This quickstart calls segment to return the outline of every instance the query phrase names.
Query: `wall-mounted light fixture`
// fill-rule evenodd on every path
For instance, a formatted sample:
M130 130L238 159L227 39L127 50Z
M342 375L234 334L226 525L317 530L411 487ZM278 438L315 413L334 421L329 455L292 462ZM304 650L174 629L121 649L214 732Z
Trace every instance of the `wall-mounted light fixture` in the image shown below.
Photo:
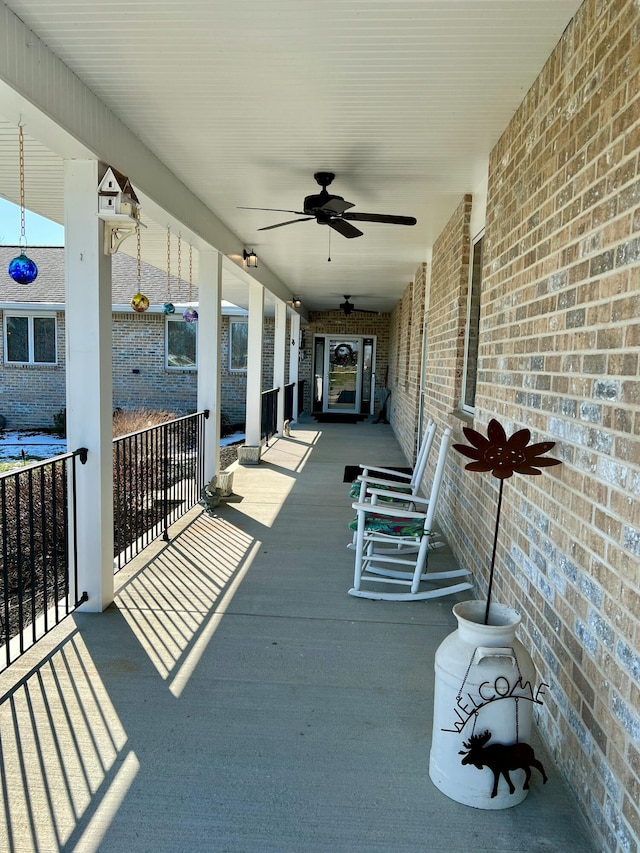
M289 305L293 308L300 308L302 303L300 299L299 298L294 296L292 300L286 302L288 303L285 303Z
M243 249L243 259L247 268L258 268L258 259L256 253L252 250L248 251L245 249Z

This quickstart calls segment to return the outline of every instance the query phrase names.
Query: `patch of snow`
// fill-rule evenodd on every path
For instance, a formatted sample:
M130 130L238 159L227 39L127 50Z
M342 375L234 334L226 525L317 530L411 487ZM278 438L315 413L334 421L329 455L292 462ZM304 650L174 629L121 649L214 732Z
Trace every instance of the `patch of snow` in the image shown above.
M13 431L9 430L0 432L0 459L10 460L22 458L22 452L27 457L50 458L65 453L67 449L66 439L49 434L35 431Z
M221 438L220 442L220 446L222 447L238 443L245 440L246 436L244 432L236 432L222 438Z

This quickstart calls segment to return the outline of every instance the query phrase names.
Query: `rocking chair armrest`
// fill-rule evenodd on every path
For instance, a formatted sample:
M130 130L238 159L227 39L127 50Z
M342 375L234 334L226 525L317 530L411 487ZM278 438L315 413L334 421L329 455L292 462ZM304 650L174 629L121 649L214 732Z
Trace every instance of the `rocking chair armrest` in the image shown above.
M375 504L354 502L351 507L358 512L370 513L392 517L407 519L427 519L427 514L421 511L403 510L384 504Z
M408 503L414 503L428 506L429 502L428 498L420 497L414 494L402 493L391 491L385 489L374 487L367 487L366 492L367 496L377 496L394 498L395 500L399 501L403 500ZM381 505L376 502L373 506L377 507Z
M395 488L402 488L406 489L410 486L410 482L405 482L373 476L361 475L357 475L357 482L368 484L369 483L377 483L391 490Z
M362 464L359 466L364 473L359 476L369 476L369 472L375 472L388 474L392 474L396 478L401 478L410 481L413 475L400 472L394 469L390 469L381 467L376 467Z

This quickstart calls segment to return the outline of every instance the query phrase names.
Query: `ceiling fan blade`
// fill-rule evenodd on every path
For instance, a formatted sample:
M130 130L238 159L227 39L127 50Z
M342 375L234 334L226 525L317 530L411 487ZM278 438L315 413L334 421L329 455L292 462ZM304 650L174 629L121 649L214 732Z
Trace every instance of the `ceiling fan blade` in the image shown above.
M330 218L327 224L333 229L337 231L345 237L348 238L353 238L362 236L363 232L348 222L341 218Z
M379 314L379 312L374 310L364 309L352 308L353 312L360 313L364 313L368 314L377 315Z
M301 216L305 215L304 211L291 210L287 209L278 209L264 208L254 207L238 206L237 209L245 209L262 211L281 212L286 212L295 214Z
M318 209L322 211L335 214L341 214L355 205L340 198L332 198Z
M415 225L418 221L413 217L355 212L344 213L344 218L348 220L368 222L378 222L390 224L409 225Z
M268 226L257 229L259 231L270 230L284 226L298 222L308 221L315 218L313 217L306 217L302 219L296 219L287 221L270 226Z

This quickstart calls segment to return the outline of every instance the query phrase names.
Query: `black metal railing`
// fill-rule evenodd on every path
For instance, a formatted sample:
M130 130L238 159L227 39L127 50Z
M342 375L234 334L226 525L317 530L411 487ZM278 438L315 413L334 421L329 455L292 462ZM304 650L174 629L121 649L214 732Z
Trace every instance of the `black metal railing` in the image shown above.
M113 441L114 511L114 552L116 572L161 534L168 540L168 528L199 501L204 484L204 423L209 414L207 410L117 438Z
M268 444L269 438L275 434L277 430L277 399L280 388L275 388L262 392L261 399L261 438Z
M86 449L82 449L0 475L0 646L4 646L2 656L7 666L75 609L87 596L78 591L76 556L77 551L76 500L76 459L86 462Z
M289 422L293 420L294 411L293 411L295 383L290 383L284 386L284 418L285 422Z

